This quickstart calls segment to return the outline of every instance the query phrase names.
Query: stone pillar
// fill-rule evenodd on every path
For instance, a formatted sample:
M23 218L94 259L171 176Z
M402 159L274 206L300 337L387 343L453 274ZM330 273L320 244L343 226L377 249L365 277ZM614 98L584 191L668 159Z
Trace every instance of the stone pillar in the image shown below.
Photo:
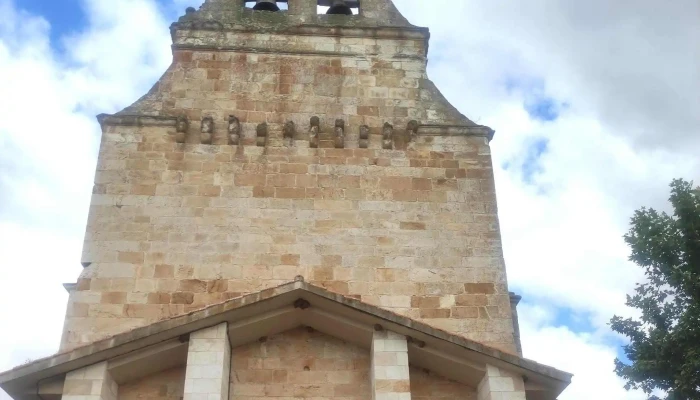
M522 377L516 375L487 364L487 370L485 375L478 387L478 395L477 400L526 400L524 384Z
M190 334L185 379L184 400L228 400L231 351L228 336L227 324L223 323L216 326L204 329Z
M103 362L69 372L66 376L63 391L62 400L117 400L118 386L109 373L107 369L107 362Z
M372 395L372 400L411 400L408 356L407 349L407 340L405 336L384 330L374 331L371 352L371 373Z
M289 0L288 5L289 13L295 15L301 15L307 17L313 17L317 15L317 0Z

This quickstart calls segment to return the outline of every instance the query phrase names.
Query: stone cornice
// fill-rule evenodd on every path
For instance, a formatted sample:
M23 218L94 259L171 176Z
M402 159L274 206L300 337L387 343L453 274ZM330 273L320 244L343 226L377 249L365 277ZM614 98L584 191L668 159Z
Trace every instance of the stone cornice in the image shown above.
M138 115L136 114L116 114L112 115L108 114L101 114L96 117L102 127L107 126L153 126L174 127L176 123L177 117L165 116Z
M457 125L419 125L417 133L418 135L433 136L475 136L487 138L489 141L493 139L495 132L494 130L486 126L476 125L471 126Z
M420 27L384 27L362 26L353 27L331 26L312 24L285 27L281 29L271 29L263 31L256 29L249 28L243 25L223 24L213 21L191 21L174 23L170 27L172 34L178 31L208 31L232 33L269 34L328 37L368 38L398 40L429 40L430 33L428 28Z
M184 44L173 44L172 47L175 50L188 50L211 51L247 53L270 54L303 55L308 56L314 56L335 57L339 56L352 57L379 55L379 53L363 53L320 51L310 51L287 49L268 48L237 46L218 46L206 44ZM409 55L396 54L391 57L394 59L417 60L424 60L424 57Z
M117 114L101 114L96 117L101 126L157 126L174 127L178 117L170 116L159 116L132 114L127 114L123 115ZM475 125L471 126L465 125L440 125L418 124L417 135L434 136L470 136L485 137L492 141L495 131L489 127L480 125Z
M484 137L490 142L495 135L495 131L489 127L480 125L440 125L418 124L415 133L416 136L461 136ZM159 116L128 114L123 115L117 114L112 115L106 114L101 114L97 116L98 121L103 128L106 126L143 126L166 127L175 127L177 122L177 117L169 116Z

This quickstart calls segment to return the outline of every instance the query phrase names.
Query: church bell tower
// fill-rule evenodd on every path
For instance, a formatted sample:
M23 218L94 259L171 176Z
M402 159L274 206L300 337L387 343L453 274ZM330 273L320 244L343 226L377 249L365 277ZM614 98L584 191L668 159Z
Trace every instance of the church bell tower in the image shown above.
M390 0L206 0L199 9L190 8L171 26L173 62L147 94L115 115L99 115L102 138L82 257L83 272L70 291L60 354L0 375L0 385L16 399L106 399L248 400L258 398L409 400L413 399L554 400L570 381L571 375L521 358L516 312L517 296L509 294L500 237L490 146L494 130L474 123L449 103L427 76L429 30L409 24Z

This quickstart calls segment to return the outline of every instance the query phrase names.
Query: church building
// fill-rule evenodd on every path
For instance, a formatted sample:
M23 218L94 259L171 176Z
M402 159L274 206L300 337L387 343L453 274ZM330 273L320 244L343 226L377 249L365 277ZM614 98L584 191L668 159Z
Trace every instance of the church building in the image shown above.
M499 228L490 144L495 131L471 121L450 104L426 75L430 31L410 24L390 0L206 0L199 9L190 8L171 26L173 62L148 93L118 114L98 116L102 137L81 262L84 268L76 283L66 284L69 295L60 352L0 374L0 386L16 400L556 400L571 381L571 374L522 358L516 308L519 297L509 292Z

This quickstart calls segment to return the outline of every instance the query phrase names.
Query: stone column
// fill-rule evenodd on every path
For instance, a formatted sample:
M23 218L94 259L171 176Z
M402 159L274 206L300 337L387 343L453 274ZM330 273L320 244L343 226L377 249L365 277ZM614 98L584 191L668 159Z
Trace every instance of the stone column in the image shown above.
M485 375L478 387L478 400L526 400L526 396L523 379L516 375L487 364L487 370Z
M63 391L62 400L117 400L118 386L109 373L107 369L107 362L103 362L69 372L66 376Z
M371 368L372 400L411 400L408 356L407 349L407 340L405 336L384 330L374 331L371 352Z
M228 336L227 324L223 323L216 326L204 329L190 334L185 379L184 400L228 400L231 351Z
M289 13L296 15L302 15L308 18L313 17L317 15L317 0L289 0L288 5Z

